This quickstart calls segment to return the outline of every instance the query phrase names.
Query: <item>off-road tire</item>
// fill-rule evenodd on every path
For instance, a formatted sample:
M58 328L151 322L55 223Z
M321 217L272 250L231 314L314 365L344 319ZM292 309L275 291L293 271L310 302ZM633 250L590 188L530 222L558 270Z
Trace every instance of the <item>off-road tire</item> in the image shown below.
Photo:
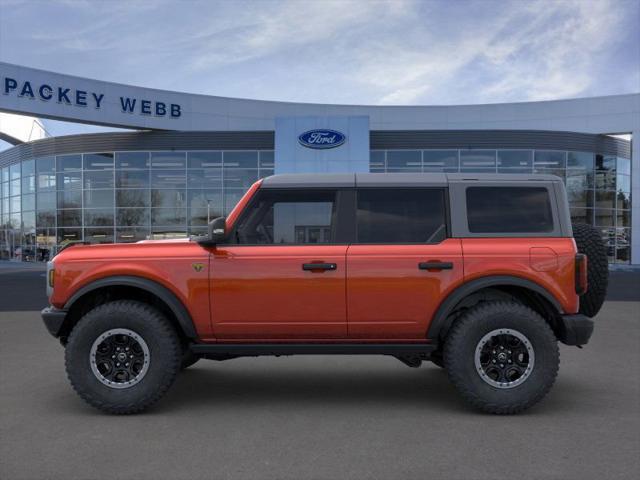
M181 370L188 368L199 361L201 357L199 357L189 350L188 346L185 346L183 352L181 362L181 367L180 365Z
M131 414L143 411L158 401L166 392L174 381L180 369L182 357L182 350L178 336L173 326L160 311L145 303L129 300L121 300L102 304L86 313L74 327L68 339L65 352L65 362L67 375L72 386L79 396L93 407L112 414ZM141 337L148 347L150 353L148 370L138 383L127 388L117 389L105 385L94 375L90 363L90 354L93 343L105 332L117 328L129 329Z
M579 312L589 317L594 317L600 310L606 298L608 283L608 262L606 246L598 230L591 226L586 224L572 224L574 238L579 252L587 255L587 262L588 288L586 293L580 297L580 305Z
M514 414L524 411L538 402L549 392L556 378L559 366L559 351L555 335L545 320L533 310L519 303L502 301L481 303L468 310L453 326L446 339L444 347L444 363L449 379L467 402L474 407L485 412L495 414ZM521 384L507 389L496 388L482 379L475 366L474 357L477 346L483 337L496 329L509 329L521 332L531 343L535 356L535 362L530 374Z

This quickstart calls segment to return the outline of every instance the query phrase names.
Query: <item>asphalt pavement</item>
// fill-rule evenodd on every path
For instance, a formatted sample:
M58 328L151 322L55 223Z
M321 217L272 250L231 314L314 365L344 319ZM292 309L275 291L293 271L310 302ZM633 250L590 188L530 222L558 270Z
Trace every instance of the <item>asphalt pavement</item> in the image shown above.
M224 362L201 361L181 375L164 399L149 412L134 416L107 416L87 406L73 392L64 374L63 349L46 331L37 312L45 303L42 270L12 272L0 267L0 479L8 479L340 479L410 479L417 478L478 479L514 478L521 479L634 479L640 477L640 327L639 273L614 272L612 285L623 282L597 318L593 341L582 350L562 345L560 375L548 398L522 415L504 417L480 414L467 407L448 381L444 371L428 363L414 370L389 357L295 357L238 359Z

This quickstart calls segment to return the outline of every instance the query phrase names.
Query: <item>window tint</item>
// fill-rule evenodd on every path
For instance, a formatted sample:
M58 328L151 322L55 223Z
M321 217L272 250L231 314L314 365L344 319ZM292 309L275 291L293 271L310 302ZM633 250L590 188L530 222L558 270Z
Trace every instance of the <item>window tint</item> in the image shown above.
M359 243L436 243L442 241L446 236L446 221L444 195L444 190L440 189L363 189L358 191L357 208L357 239Z
M466 191L467 212L469 231L473 233L524 233L549 232L553 230L553 221L548 191L541 187L469 187Z
M290 191L263 191L247 210L244 214L237 229L235 241L241 244L316 244L329 243L333 241L335 226L335 199L336 193L332 191L307 191L302 192Z

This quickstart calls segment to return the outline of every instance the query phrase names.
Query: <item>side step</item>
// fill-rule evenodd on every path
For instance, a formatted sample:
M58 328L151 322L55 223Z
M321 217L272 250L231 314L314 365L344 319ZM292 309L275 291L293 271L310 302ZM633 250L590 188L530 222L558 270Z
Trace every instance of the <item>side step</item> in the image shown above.
M305 343L301 344L295 343L273 343L241 344L218 343L214 344L190 344L190 349L194 354L205 357L219 357L264 356L301 355L374 355L379 354L397 356L417 356L427 359L431 353L437 349L437 345L424 343Z

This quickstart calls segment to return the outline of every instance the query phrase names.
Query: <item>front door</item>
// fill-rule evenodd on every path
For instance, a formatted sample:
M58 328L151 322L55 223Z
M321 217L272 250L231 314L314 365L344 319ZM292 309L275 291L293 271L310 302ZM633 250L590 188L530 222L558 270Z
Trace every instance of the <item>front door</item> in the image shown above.
M424 340L431 318L444 296L463 280L463 259L460 239L447 238L446 190L441 188L422 188L390 189L362 188L357 191L356 242L349 247L347 257L347 290L349 337L354 339L403 340Z
M211 252L211 307L214 335L221 340L245 340L292 341L307 339L343 338L347 336L345 288L346 284L346 255L347 245L337 242L337 190L300 191L292 190L263 189L258 192L239 218L236 226L229 234L229 244L216 246Z

